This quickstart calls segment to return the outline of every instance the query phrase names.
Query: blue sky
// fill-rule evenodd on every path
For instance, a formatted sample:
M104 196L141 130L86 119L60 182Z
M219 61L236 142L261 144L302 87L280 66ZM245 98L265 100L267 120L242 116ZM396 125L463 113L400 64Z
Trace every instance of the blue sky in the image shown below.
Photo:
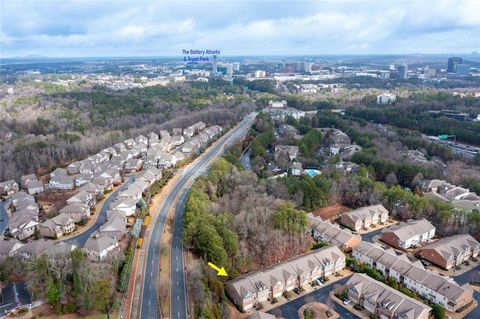
M0 0L0 55L4 57L33 55L56 56L148 56L181 55L181 49L218 49L225 55L385 54L404 53L469 53L480 49L480 0L393 0L277 1L273 0L253 1L230 0L224 1L95 1L91 0L77 1L62 0L54 1L26 1Z

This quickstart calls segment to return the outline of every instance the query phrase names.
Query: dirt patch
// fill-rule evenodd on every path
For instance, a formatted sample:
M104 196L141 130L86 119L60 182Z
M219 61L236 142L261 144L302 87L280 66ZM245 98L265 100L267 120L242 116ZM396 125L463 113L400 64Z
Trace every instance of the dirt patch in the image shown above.
M63 208L66 204L66 200L79 192L78 188L73 190L67 191L58 191L48 190L42 194L36 195L38 204L42 207L46 215L53 216L57 214L61 208Z
M332 220L336 218L340 214L351 210L350 208L340 204L336 204L329 206L320 208L312 212L314 216L319 217L325 220Z

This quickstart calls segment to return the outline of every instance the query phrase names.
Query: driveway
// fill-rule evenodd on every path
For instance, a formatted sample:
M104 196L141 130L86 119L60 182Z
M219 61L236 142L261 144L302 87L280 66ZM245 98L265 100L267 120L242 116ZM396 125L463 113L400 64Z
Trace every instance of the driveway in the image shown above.
M338 304L330 298L329 293L338 285L342 285L346 283L351 276L348 276L344 278L331 284L318 289L270 310L268 313L273 314L277 316L282 316L283 318L294 319L298 319L298 310L305 304L313 301L320 302L325 304L329 304L337 313L339 313L341 318L355 319L360 318L357 316Z

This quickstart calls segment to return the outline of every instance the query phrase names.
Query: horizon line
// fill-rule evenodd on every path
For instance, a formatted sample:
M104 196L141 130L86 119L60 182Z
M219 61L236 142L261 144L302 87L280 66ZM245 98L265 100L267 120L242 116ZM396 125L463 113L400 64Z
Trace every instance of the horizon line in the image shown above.
M253 54L249 55L239 54L227 54L229 55L218 54L219 58L224 57L228 58L235 57L240 57L244 58L253 57L321 57L344 56L399 56L452 56L456 55L461 56L473 56L480 55L479 52L474 51L469 53L461 52L453 53L454 52L433 53L424 53L420 52L412 53L340 53L318 54ZM111 55L73 56L40 55L32 54L33 55L17 56L8 56L4 57L0 56L0 60L13 59L53 59L57 58L62 59L76 59L99 58L108 58L112 59L129 58L178 58L184 56L183 54L165 55Z

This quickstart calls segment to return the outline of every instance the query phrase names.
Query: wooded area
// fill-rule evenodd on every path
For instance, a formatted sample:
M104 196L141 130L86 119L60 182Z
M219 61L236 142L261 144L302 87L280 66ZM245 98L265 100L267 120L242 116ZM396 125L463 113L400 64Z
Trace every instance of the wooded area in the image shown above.
M35 95L37 99L26 105L24 100L16 101L6 109L8 116L2 118L0 122L1 131L10 131L15 135L10 141L0 141L0 180L8 180L29 173L36 172L41 175L59 166L64 166L72 161L86 157L125 139L139 135L175 127L185 127L199 121L209 124L228 125L253 109L254 105L250 99L242 95L224 96L227 92L237 93L242 91L240 87L233 87L226 81L220 83L206 84L196 83L165 87L159 86L119 91L114 91L101 87L96 87L91 91L47 93ZM21 110L29 110L24 116Z

